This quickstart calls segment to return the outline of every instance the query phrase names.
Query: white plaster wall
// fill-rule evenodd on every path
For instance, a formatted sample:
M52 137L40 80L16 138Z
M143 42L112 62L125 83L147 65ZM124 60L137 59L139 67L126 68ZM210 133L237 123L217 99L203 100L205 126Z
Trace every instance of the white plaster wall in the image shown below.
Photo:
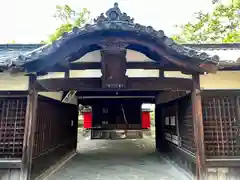
M69 75L71 78L82 77L86 77L84 78L91 77L101 77L101 70L71 70L69 74Z
M60 101L62 101L63 96L63 92L39 92L39 96L40 95L53 99ZM78 104L78 100L77 96L74 96L71 101L70 103L69 101L69 104L73 104L77 105Z
M49 74L42 76L40 76L36 79L41 79L56 78L64 78L65 74L64 72L52 72L48 73Z
M192 77L192 75L188 75L184 74L179 71L165 71L164 74L165 77L169 77L184 78L191 79Z
M137 62L152 61L151 59L146 56L142 53L135 51L131 50L127 50L126 57L128 62ZM89 53L88 53L82 57L75 61L76 62L100 62L101 58L100 50L95 50L97 51L93 51Z
M220 71L215 74L211 74L203 75L200 76L200 84L202 89L240 89L240 72L234 71Z
M126 73L127 76L130 77L158 77L159 73L159 71L157 70L152 70L136 69L128 69ZM101 77L102 73L101 74L101 70L73 70L71 71L70 72L70 77L74 78L79 77Z
M200 84L202 89L240 89L240 72L234 71L220 71L215 74L211 74L203 75L200 76ZM27 90L28 88L28 77L23 75L21 76L12 76L8 73L0 73L0 91L18 91ZM158 77L158 70L129 70L127 74L131 77ZM78 71L72 71L72 77L87 77L93 75L95 75L95 77L100 77L101 73L100 71L93 71L88 70L90 71L85 71L80 73L80 76ZM58 100L62 100L62 92L40 92L39 94ZM179 72L165 72L165 76L168 77L191 78L191 76L182 74ZM53 76L52 77L64 77L64 74L58 73ZM42 77L39 79L43 78L47 78L45 77ZM49 74L48 77L51 77Z
M40 95L51 98L57 100L61 101L62 100L63 92L39 92L39 96ZM38 77L38 79L42 79L55 78L64 78L65 73L63 72L51 72L46 75Z
M8 73L0 73L0 91L23 91L28 90L28 80L29 78L23 74L18 74L18 76L14 76ZM40 95L51 98L57 100L61 101L62 99L63 92L39 92L39 96ZM60 77L64 77L64 73L51 73L47 75L46 76L38 77L38 79L55 78ZM70 103L75 104L77 104L77 98L76 95Z
M128 69L126 73L127 76L130 77L159 77L159 70L153 70L137 69Z
M28 90L28 77L23 74L17 76L13 76L8 73L0 73L0 91L6 91L10 90L15 91L21 91Z
M37 94L47 97L60 101L62 100L63 92L40 92Z
M159 71L157 70L153 70L135 69L128 69L126 73L127 76L132 77L158 77ZM73 70L75 71L70 71L70 77L101 77L101 70ZM136 62L153 61L143 54L139 52L131 50L127 50L127 55L126 53L127 61L130 62ZM88 53L76 61L75 62L75 63L86 62L100 62L101 58L100 52L101 51L98 50Z
M200 78L200 85L202 89L240 89L240 72L234 71L219 71L218 73L212 74L201 75ZM165 71L164 73L165 77L169 77L186 78L190 79L193 77L190 75L186 75L181 73L181 72L176 71L168 72L170 71Z

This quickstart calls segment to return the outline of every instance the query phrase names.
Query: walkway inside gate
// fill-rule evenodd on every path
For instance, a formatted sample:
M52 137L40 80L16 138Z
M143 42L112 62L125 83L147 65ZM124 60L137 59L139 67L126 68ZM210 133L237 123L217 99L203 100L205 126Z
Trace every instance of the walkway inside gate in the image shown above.
M57 180L80 179L89 179L96 180L94 179L111 180L127 179L132 180L146 179L157 180L161 179L184 180L188 180L191 178L184 174L182 170L178 169L162 156L156 152L155 147L155 142L151 137L147 137L143 139L133 140L87 140L82 137L79 137L79 141L77 149L77 154L60 167L52 174L48 176L48 180L52 180L59 179Z
M167 155L156 150L156 143L157 143L160 149L168 144L165 143L167 137L160 135L163 142L156 142L155 131L155 119L152 119L151 128L151 135L143 133L143 138L110 140L98 139L97 140L91 139L92 133L84 134L81 127L76 131L76 105L62 103L46 98L39 96L38 101L37 128L35 136L35 146L33 152L33 163L31 175L31 179L61 179L65 180L72 179L153 179L178 179L187 180L191 179L192 174L171 161ZM115 107L114 111L119 109L116 105L119 101L123 104L127 101L131 106L124 106L125 119L127 117L127 124L137 128L130 129L125 127L120 127L121 130L139 131L140 117L136 114L140 114L140 110L134 110L138 109L140 102L151 103L154 96L150 96L150 91L146 97L146 93L140 93L141 96L134 96L128 92L130 99L126 99L127 96L117 98L112 96L92 96L95 94L101 95L105 92L93 92L90 97L85 94L85 99L82 95L78 102L90 105L97 101L99 107L104 99L110 105L106 107ZM109 122L110 128L106 130L115 130L110 126L115 123L121 126L126 125L124 121L124 117L121 118L117 112L109 115L111 119L105 117L104 120ZM92 126L99 126L103 122L98 110L95 112L93 107ZM177 140L170 137L169 142L178 145ZM111 120L118 117L118 122ZM79 95L84 93L77 92L75 95ZM124 92L119 92L120 96ZM96 117L94 113L98 113ZM101 130L105 130L103 127Z
M156 31L150 26L144 26L137 23L125 13L121 12L116 2L113 8L96 18L93 24L87 24L81 28L76 27L70 32L64 33L63 37L57 40L52 44L46 45L24 56L20 56L6 66L11 73L23 72L29 76L29 87L24 99L23 109L27 110L22 112L26 118L21 127L24 131L21 141L23 146L18 155L20 159L22 180L34 179L43 172L47 170L68 154L77 150L80 152L67 162L55 173L48 179L104 179L108 178L113 179L137 179L137 174L140 179L157 179L161 178L170 179L181 179L178 170L159 154L155 152L155 147L150 139L112 141L100 140L88 141L79 139L79 145L77 149L78 119L78 104L92 105L93 113L92 128L101 128L101 130L111 130L121 128L125 130L141 130L141 104L146 102L156 104L155 115L155 145L157 150L193 173L199 178L205 173L205 152L203 135L202 104L200 90L200 74L216 72L217 68L218 58L177 44L167 37L162 30ZM182 75L177 77L167 76L172 71ZM2 114L7 117L12 114ZM9 109L8 105L2 108Z

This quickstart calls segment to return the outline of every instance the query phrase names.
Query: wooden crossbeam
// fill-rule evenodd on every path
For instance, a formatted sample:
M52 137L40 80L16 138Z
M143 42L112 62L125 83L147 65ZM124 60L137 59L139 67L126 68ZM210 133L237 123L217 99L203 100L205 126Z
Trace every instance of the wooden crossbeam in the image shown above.
M180 68L175 65L168 63L169 64L150 61L151 62L127 62L127 69L158 69L172 71L178 71L185 70ZM101 69L101 63L99 62L81 62L77 63L70 63L69 65L69 69L72 70L77 70L96 69ZM47 72L64 72L68 69L66 67L58 64L56 66L50 67L45 70Z
M192 92L190 91L186 90L188 91L168 91L162 92L157 95L155 100L156 102L156 104L160 104L169 102L177 99L187 95L188 94Z
M165 91L174 90L180 90L178 91L191 90L192 88L192 80L188 79L180 78L158 78L151 77L147 78L128 78L127 81L127 87L125 88L102 88L101 83L101 78L62 78L46 79L38 80L37 83L36 87L38 91L68 91L72 90L77 91L124 91L128 90L135 91L156 91L167 90Z

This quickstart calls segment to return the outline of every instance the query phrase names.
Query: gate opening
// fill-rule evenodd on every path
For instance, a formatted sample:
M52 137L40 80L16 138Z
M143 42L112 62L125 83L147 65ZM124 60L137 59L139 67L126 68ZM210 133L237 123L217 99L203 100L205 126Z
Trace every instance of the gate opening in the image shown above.
M83 124L83 129L85 132L89 131L91 135L91 139L110 139L123 138L128 139L141 138L143 137L143 133L147 134L151 134L151 117L152 111L154 111L153 107L146 107L145 104L141 106L140 111L139 109L131 116L130 112L134 111L134 105L130 104L132 108L130 110L126 109L130 107L127 107L120 103L119 106L113 106L114 100L111 99L109 102L112 109L106 108L107 107L98 106L104 114L102 118L97 111L100 109L96 109L93 112L92 106L89 106L81 108L80 115L82 116L80 124ZM118 122L113 120L118 118L122 118L122 121ZM96 125L93 121L98 121L97 117L101 122ZM116 113L116 109L114 111L113 107L115 108L119 108L118 113ZM134 125L133 118L137 120ZM127 101L128 104L132 102ZM113 112L109 112L111 109ZM113 115L111 117L110 113Z

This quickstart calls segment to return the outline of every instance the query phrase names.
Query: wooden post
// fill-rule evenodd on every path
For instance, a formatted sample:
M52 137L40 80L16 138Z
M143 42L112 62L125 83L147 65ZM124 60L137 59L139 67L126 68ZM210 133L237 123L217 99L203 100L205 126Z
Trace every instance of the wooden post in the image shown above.
M203 120L202 111L202 106L200 88L200 79L199 74L193 74L192 77L193 82L192 99L192 104L193 120L194 134L196 153L196 172L197 180L202 180L204 179L206 167L205 166L205 157L204 138Z
M176 109L175 116L175 120L176 132L178 140L178 147L181 147L183 145L181 143L180 130L179 115L179 103L175 104Z
M35 88L36 81L37 77L36 75L30 74L29 77L29 85L28 94L27 105L25 123L24 139L23 148L22 164L21 171L21 180L30 180L31 171L32 165L32 156L33 152L34 136L36 123L37 107L37 100L38 94Z
M160 101L163 99L159 98L163 92L159 92L159 93L155 98L155 142L157 151L164 152L166 152L167 143L166 143L164 131L164 124L165 120L163 116L163 102ZM163 70L159 70L159 78L164 78L164 72Z
M164 76L164 71L160 70L159 71L159 77L163 78Z
M164 137L161 136L162 126L161 128L162 121L161 114L162 116L161 111L161 106L160 104L156 104L155 107L155 137L156 149L158 150L162 150L159 148L161 148L160 144L162 143L162 139L160 139Z
M165 138L164 129L164 123L165 121L163 117L163 104L158 104L156 101L155 108L155 139L156 147L157 151L162 152L167 152L168 150L167 142Z

